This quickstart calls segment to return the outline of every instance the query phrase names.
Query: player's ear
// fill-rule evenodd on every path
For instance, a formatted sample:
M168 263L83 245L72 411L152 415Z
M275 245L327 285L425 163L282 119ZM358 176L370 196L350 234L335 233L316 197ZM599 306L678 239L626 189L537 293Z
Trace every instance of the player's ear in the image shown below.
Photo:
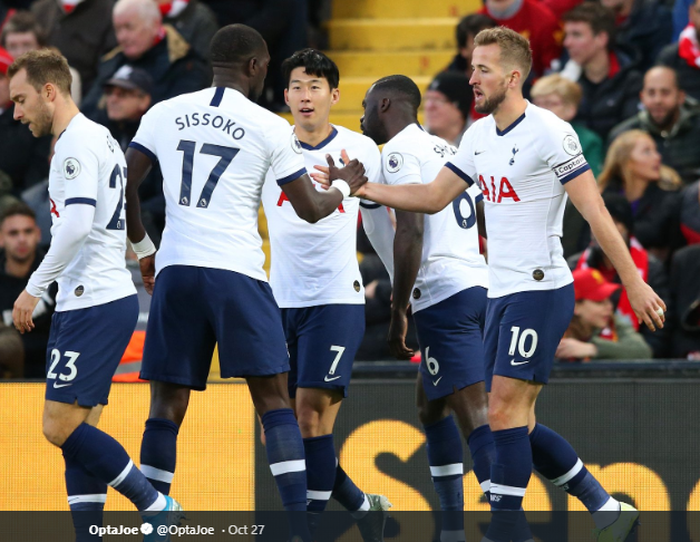
M390 108L391 104L391 98L389 97L385 97L380 101L379 108L380 112L385 112Z
M51 83L46 83L42 90L41 95L45 100L49 101L53 101L56 97L57 91L56 87Z
M335 88L331 90L331 105L334 105L339 101L340 97L340 92L339 88Z

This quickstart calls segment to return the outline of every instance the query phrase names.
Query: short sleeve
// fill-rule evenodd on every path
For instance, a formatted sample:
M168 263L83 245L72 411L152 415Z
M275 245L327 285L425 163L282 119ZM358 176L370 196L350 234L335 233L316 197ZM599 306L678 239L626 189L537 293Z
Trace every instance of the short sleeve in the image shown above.
M270 132L267 139L270 151L271 167L276 181L279 186L286 184L295 180L306 173L305 163L303 158L301 145L289 124L285 122L270 126Z
M385 183L389 185L416 184L421 184L422 182L420 162L417 157L413 154L405 152L397 152L390 148L385 148L382 154L382 174Z
M158 162L156 151L157 131L159 124L157 120L159 108L156 106L148 111L142 118L138 129L132 141L130 142L129 147L139 151L149 157L152 163Z
M64 188L64 205L85 204L96 206L99 174L99 158L97 145L106 144L106 134L105 139L94 137L88 142L82 141L77 137L71 137L61 142L60 148L57 148L55 158L65 181Z
M562 121L551 125L547 129L540 132L540 146L543 159L552 170L561 184L565 184L591 168L590 167L583 154L581 145L578 136L570 124Z
M456 155L446 162L445 167L451 170L462 179L470 186L474 184L474 179L476 176L476 167L474 161L474 155L477 151L474 146L476 128L473 127L467 130L462 138Z
M365 168L365 173L369 182L376 183L380 183L382 178L381 163L381 158L379 148L372 142L367 145L361 160Z

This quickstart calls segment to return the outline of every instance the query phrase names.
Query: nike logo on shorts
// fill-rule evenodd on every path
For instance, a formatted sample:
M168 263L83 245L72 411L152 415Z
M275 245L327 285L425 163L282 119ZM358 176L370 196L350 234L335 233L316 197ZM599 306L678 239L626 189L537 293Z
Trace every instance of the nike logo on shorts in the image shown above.
M442 376L440 377L436 380L432 382L434 386L437 386L439 382L440 382L443 377Z
M515 367L516 366L527 364L531 361L529 360L528 360L516 362L514 358L510 361L510 365Z
M330 382L339 379L343 375L339 375L334 377L329 378L330 375L326 375L324 378L325 383L326 382Z
M54 381L53 386L54 389L57 389L70 386L72 385L72 383L68 383L60 384L56 381Z

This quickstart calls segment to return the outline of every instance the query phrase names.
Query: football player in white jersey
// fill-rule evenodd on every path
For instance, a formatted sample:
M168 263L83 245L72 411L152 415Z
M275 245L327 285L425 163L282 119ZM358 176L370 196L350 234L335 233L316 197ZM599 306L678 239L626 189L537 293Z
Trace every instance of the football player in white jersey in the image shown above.
M454 411L474 461L474 472L483 490L488 493L491 461L494 453L494 441L488 424L483 343L483 335L488 279L487 263L479 252L477 209L483 197L477 185L464 190L448 207L433 215L397 211L394 245L394 273L389 344L392 352L398 359L410 359L414 352L405 345L408 306L412 308L422 358L416 391L419 418L425 430L431 476L443 510L440 542L464 542L463 453L462 440L450 411ZM443 139L429 134L418 124L417 113L421 100L420 90L410 78L402 75L393 75L378 80L369 88L364 102L365 112L361 122L363 131L382 147L382 181L389 185L419 184L431 181L457 150Z
M125 263L126 240L124 206L125 157L107 129L89 120L81 114L70 96L71 74L65 58L56 52L41 50L27 53L16 60L8 70L10 95L14 105L14 118L28 125L35 138L50 134L58 137L51 163L49 180L52 226L52 241L48 252L15 302L13 313L14 324L22 334L33 330L32 314L43 293L53 281L57 280L59 288L47 349L47 379L42 429L46 438L63 451L68 501L73 512L77 541L92 540L89 525L101 525L108 484L128 497L143 514L180 509L178 503L157 491L135 466L122 446L115 439L96 428L103 406L107 404L112 378L136 324L138 309L136 291Z
M291 367L288 384L304 443L307 465L307 504L312 532L331 495L353 513L365 541L382 541L388 501L384 496L362 493L337 463L332 431L342 400L346 397L355 355L363 338L365 322L364 295L356 251L357 228L360 200L353 197L344 198L335 211L314 225L298 217L271 170L267 177L262 197L271 243L271 262L270 283L276 300L281 309ZM311 171L315 165L326 164L326 154L341 162L341 151L346 149L365 166L368 179L376 181L380 176L379 150L370 138L329 122L330 109L339 99L339 72L335 62L319 51L307 48L296 53L282 63L283 78L287 83L285 97L295 121L294 131L301 145L306 168ZM387 208L381 206L376 209L363 209L363 218L382 224L394 236Z
M603 203L594 178L582 154L579 140L569 124L524 100L521 87L531 68L531 52L527 40L513 31L500 27L479 32L472 60L474 69L471 79L477 111L490 115L476 122L466 133L456 154L429 184L394 186L367 184L355 194L387 206L414 212L437 213L463 192L465 186L478 182L484 195L486 223L489 240L489 287L485 334L489 420L496 445L496 458L491 471L491 503L493 512L519 509L533 467L566 491L578 497L592 514L599 532L598 541L623 540L634 526L639 513L633 508L612 498L589 473L567 441L535 420L535 400L548 378L557 344L570 320L574 303L572 279L561 249L562 216L566 194L589 223L599 243L614 264L629 295L635 314L652 329L663 326L665 304L639 275L625 245ZM517 514L494 514L486 540L509 540ZM377 102L366 107L381 107Z
M365 181L363 166L353 159L343 170L339 189L317 192L307 174L299 143L287 121L255 104L260 95L270 59L266 44L258 32L244 25L230 25L219 30L211 41L211 60L214 72L213 87L167 100L154 106L144 117L128 151L127 216L128 233L139 259L145 285L154 285L141 376L151 381L151 407L142 443L141 462L145 473L161 491L168 493L175 468L177 433L186 412L191 390L204 390L214 349L218 345L221 374L225 377L245 377L265 431L267 456L286 511L306 511L306 478L303 443L287 392L288 356L280 314L263 270L264 255L257 227L261 190L269 168L295 210L305 220L314 222L333 212L358 184ZM161 166L166 204L166 225L158 253L146 235L139 213L138 186L156 159ZM310 541L305 514L290 514L292 538Z

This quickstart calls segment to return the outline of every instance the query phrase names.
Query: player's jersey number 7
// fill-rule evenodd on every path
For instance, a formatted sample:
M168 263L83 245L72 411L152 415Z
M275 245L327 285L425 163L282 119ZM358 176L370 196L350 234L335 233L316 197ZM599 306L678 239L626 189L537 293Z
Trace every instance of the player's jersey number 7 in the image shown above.
M199 197L197 200L196 207L201 208L207 208L209 204L214 190L220 178L223 174L240 149L236 148L206 143L200 149L200 154L218 156L221 158L211 171ZM178 204L189 207L191 200L192 171L194 165L196 142L188 140L180 140L177 150L183 152L182 177Z

